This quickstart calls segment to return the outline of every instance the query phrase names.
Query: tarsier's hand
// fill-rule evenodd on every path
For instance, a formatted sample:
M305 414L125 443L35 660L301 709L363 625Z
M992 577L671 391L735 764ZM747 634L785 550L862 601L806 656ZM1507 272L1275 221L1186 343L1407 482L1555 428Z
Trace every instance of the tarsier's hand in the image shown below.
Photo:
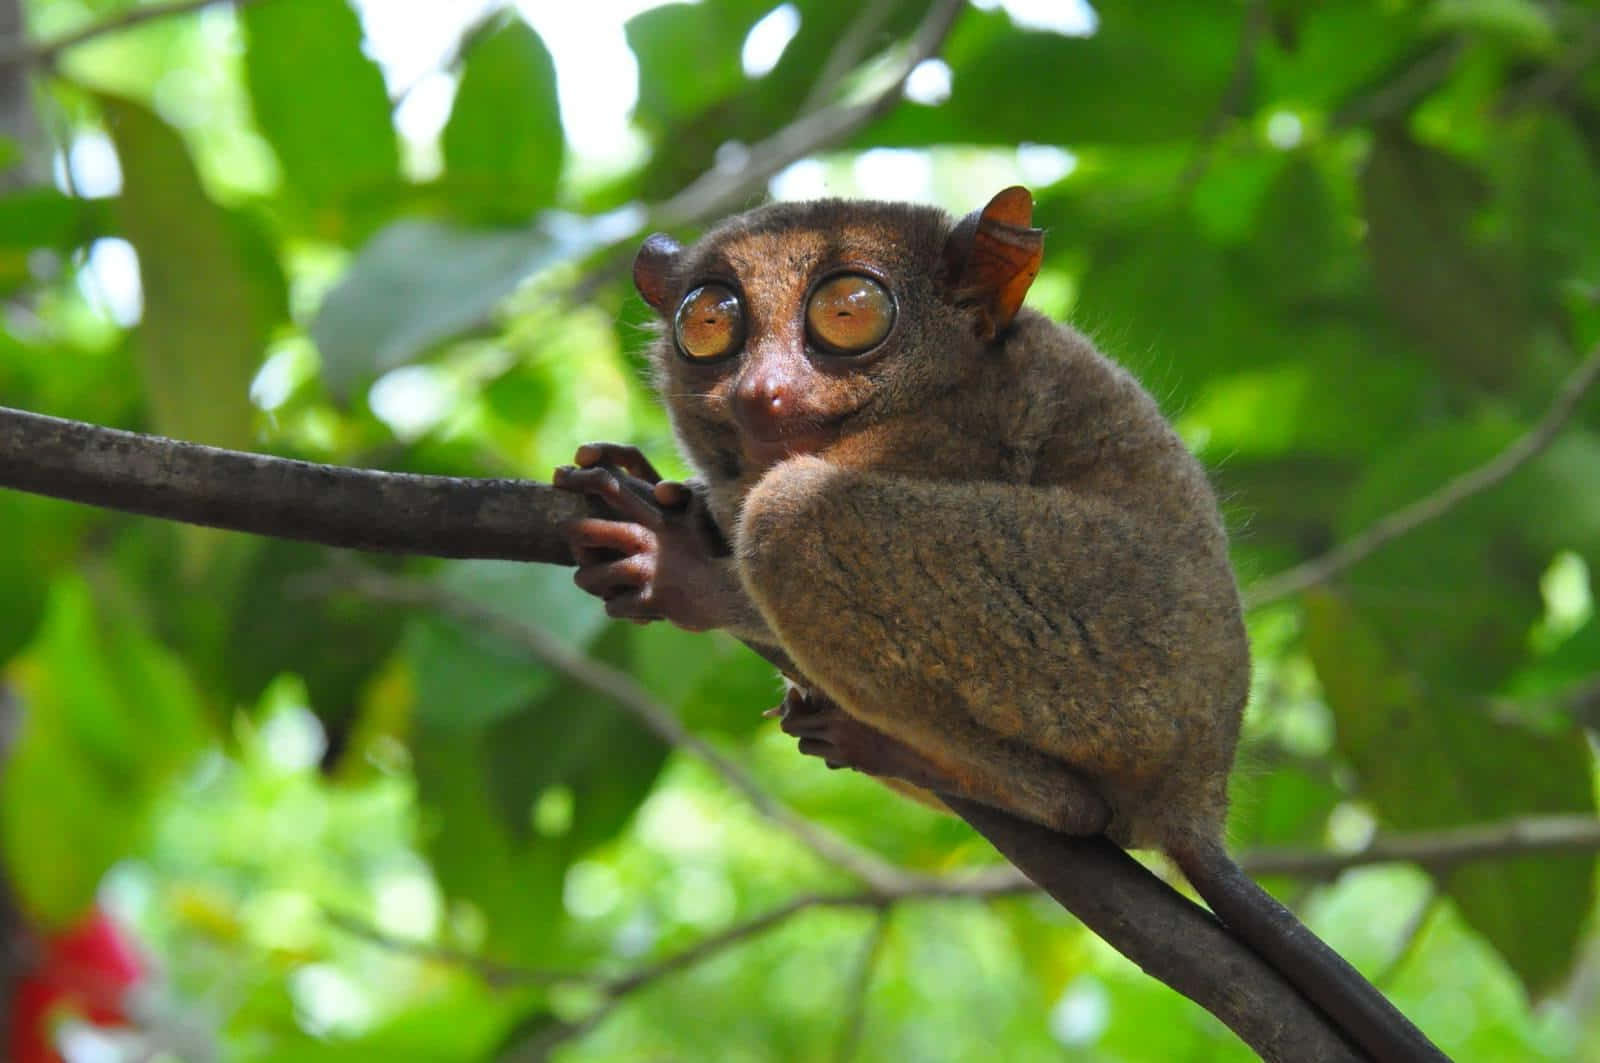
M609 616L641 622L664 619L691 631L726 626L728 615L740 605L728 596L743 597L727 559L728 550L701 498L688 484L663 480L649 461L635 447L595 442L578 447L573 465L556 468L553 480L556 487L588 495L604 504L615 517L587 517L572 522L564 529L578 566L577 586L604 600Z

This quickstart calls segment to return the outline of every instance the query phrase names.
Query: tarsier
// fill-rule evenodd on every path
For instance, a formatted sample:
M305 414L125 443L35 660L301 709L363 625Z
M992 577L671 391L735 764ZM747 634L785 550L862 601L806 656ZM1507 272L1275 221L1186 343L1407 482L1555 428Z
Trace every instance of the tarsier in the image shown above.
M603 599L611 616L728 631L780 662L792 684L781 706L782 726L807 754L873 775L937 804L935 793L977 801L1057 831L1164 850L1231 932L1257 950L1376 1060L1444 1057L1373 988L1238 869L1222 846L1228 779L1249 684L1248 648L1222 520L1206 477L1143 388L1077 332L1020 306L1043 256L1029 192L1013 187L958 223L928 206L835 200L773 205L727 220L687 250L660 233L646 240L633 266L636 288L666 323L652 356L657 385L696 480L669 483L631 446L586 444L555 483L602 500L610 513L568 526L581 587Z

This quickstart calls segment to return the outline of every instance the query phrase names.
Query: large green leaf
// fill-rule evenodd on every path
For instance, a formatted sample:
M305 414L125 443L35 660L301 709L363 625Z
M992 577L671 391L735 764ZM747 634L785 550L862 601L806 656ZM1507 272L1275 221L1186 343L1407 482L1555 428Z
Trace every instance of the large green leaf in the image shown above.
M769 7L764 3L735 2L665 4L629 19L624 32L639 64L641 91L635 118L651 132L661 132L733 94L745 81L739 60L740 48L751 25Z
M1496 249L1481 246L1471 238L1485 193L1482 175L1461 161L1425 147L1395 132L1384 132L1378 137L1360 177L1375 290L1392 317L1427 351L1446 378L1485 388L1502 389L1516 378L1524 363L1530 328L1524 291Z
M67 921L84 911L107 867L137 849L153 799L197 750L204 732L199 700L180 664L124 615L97 602L85 582L64 576L53 587L46 617L34 642L9 672L23 724L20 737L0 781L0 825L8 877L28 910L49 923Z
M416 675L417 717L425 726L438 731L477 731L525 708L531 701L544 697L558 684L555 676L525 650L495 635L443 617L418 620L406 640L407 656ZM434 579L443 590L506 617L536 624L579 652L587 649L608 624L600 603L574 586L570 570L561 567L472 560L446 565Z
M377 66L363 51L361 23L346 0L296 0L246 5L240 14L246 37L245 74L257 123L275 151L290 193L315 214L320 235L338 238L348 235L349 225L339 216L360 198L397 181L399 156L386 88Z
M563 680L519 713L496 724L488 734L489 785L506 829L519 837L528 835L537 798L551 787L562 787L570 801L570 821L535 845L557 846L571 857L615 836L650 790L670 748L632 714L591 689ZM627 627L613 624L600 637L590 653L597 660L625 670L634 633Z
M153 428L165 435L222 446L241 447L251 442L252 409L247 392L272 328L286 315L286 289L279 266L262 233L246 215L222 211L204 192L184 144L174 130L142 105L105 95L100 100L123 171L123 192L116 205L117 222L138 253L144 307L137 340Z
M1307 597L1307 643L1337 725L1337 747L1358 773L1360 793L1368 799L1383 826L1403 830L1423 830L1538 813L1595 813L1591 757L1584 737L1576 728L1554 735L1536 733L1492 717L1485 702L1427 688L1344 600L1329 592L1315 592ZM1593 856L1539 856L1478 862L1443 874L1441 884L1465 917L1503 956L1532 993L1547 990L1570 970L1595 896Z
M494 307L536 269L587 246L581 233L565 244L544 227L513 229L467 229L440 222L412 219L395 222L375 235L360 252L339 284L327 295L310 329L321 353L325 383L335 394L344 394L360 382L413 361L442 340L485 326Z
M1531 302L1553 311L1575 281L1592 287L1600 282L1600 174L1574 128L1565 119L1540 113L1505 131L1509 149L1494 154L1491 162L1506 173L1497 188L1505 198L1518 262L1517 273Z
M460 83L441 141L447 175L465 197L483 203L488 215L521 220L552 203L561 173L564 145L553 62L538 35L523 21L507 16L478 31L467 45Z
M559 844L527 844L505 827L489 786L489 749L483 733L462 732L440 733L421 728L413 737L412 755L423 822L422 841L441 889L449 898L471 902L484 917L488 932L487 952L538 966L560 966L556 929L563 919L561 888L570 856Z
M404 611L350 594L306 594L332 564L328 550L305 543L269 539L254 550L225 605L222 620L224 631L219 650L223 683L233 702L254 705L269 681L286 671L302 677L313 708L325 724L335 728L353 717L360 692L394 648L406 617Z
M1527 655L1527 633L1543 610L1537 581L1556 549L1574 544L1556 541L1592 503L1583 491L1542 498L1531 480L1519 477L1464 502L1445 518L1428 523L1384 547L1349 571L1341 580L1365 621L1382 633L1393 653L1431 685L1471 693L1487 693L1497 688ZM1390 447L1370 465L1345 504L1339 530L1340 538L1352 536L1499 452L1521 432L1521 426L1499 417L1484 417L1419 431ZM1550 467L1556 482L1572 488L1586 474L1582 465L1568 462ZM1530 521L1530 505L1536 505L1549 523L1544 529Z
M953 70L950 99L936 108L906 103L867 133L873 144L910 146L954 142L1012 145L1028 142L1077 146L1089 143L1150 143L1199 135L1215 112L1234 69L1242 8L1220 17L1215 9L1169 1L1156 4L1098 6L1099 26L1092 37L1069 37L1050 32L1017 30L1005 14L970 11L963 16L942 55ZM1128 77L1129 70L1160 71L1160 76Z

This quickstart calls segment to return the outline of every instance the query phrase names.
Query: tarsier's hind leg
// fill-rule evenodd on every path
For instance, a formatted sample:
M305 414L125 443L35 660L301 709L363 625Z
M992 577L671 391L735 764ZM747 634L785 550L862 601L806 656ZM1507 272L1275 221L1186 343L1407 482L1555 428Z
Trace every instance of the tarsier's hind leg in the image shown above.
M964 798L995 807L1070 835L1089 835L1103 832L1110 820L1110 809L1104 799L1080 776L1061 764L1031 751L1014 752L1002 758L970 757L945 764L858 720L824 694L791 688L780 707L783 731L800 739L800 752L821 758L832 768L851 768L882 779L901 781L929 793ZM1033 771L1019 771L1023 763L1034 760Z

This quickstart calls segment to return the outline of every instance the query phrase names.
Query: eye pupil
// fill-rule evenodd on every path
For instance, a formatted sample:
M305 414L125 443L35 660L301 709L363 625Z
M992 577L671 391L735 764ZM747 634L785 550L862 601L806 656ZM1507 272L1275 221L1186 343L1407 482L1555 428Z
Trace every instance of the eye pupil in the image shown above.
M808 337L813 345L827 353L852 355L865 353L878 346L887 336L894 321L895 303L887 290L873 278L860 274L842 274L826 280L813 291L807 307Z

